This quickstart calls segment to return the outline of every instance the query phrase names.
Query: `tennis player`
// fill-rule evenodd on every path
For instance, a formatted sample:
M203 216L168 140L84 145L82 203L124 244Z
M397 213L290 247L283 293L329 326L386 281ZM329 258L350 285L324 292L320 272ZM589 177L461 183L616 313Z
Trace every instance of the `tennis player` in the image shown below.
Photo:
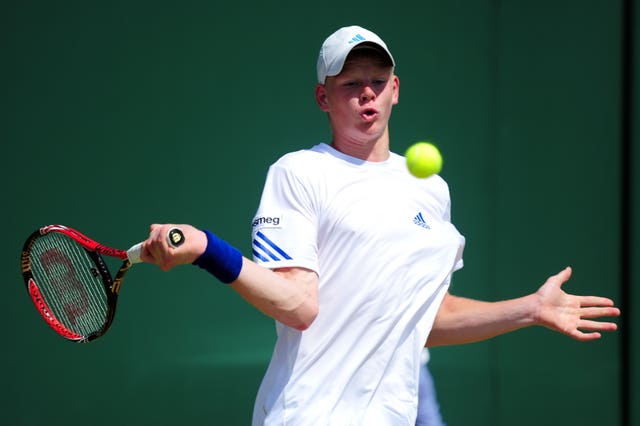
M462 267L464 238L450 221L449 187L439 175L419 180L408 173L403 157L390 151L389 118L399 99L400 80L394 72L395 61L385 42L372 32L357 26L341 28L324 40L318 57L315 96L318 106L329 118L333 140L285 155L269 168L260 204L252 225L254 261L244 258L239 251L209 231L186 225L152 225L149 238L144 242L142 259L167 270L179 264L195 263L241 294L249 303L276 320L277 340L270 364L257 394L252 425L415 425L421 352L425 345L447 345L474 342L532 325L541 325L583 341L600 338L600 332L616 330L616 324L596 318L620 315L610 298L568 295L560 286L571 277L570 267L549 278L535 293L508 301L486 302L452 296L448 291L453 272ZM177 249L168 245L166 235L173 226L181 227L187 241Z

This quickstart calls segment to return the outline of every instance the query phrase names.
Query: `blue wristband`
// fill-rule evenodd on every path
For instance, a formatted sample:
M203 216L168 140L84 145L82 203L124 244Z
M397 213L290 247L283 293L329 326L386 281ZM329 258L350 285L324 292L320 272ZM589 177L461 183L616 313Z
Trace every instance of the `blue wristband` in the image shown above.
M209 272L223 283L228 284L236 280L239 275L242 268L243 257L240 251L215 235L207 230L203 230L207 236L208 244L203 254L192 263Z

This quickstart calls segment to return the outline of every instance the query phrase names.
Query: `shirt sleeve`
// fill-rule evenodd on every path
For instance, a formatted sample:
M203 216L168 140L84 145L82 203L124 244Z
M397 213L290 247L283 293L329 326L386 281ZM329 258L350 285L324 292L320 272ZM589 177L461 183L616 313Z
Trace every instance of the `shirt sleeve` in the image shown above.
M291 169L283 165L276 163L269 168L259 206L256 214L252 222L252 250L254 262L271 269L286 267L302 267L318 272L317 247L317 223L310 182L305 182Z
M456 256L456 260L453 272L463 268L464 264L463 258L463 254L465 243L465 238L459 233L459 248L458 252ZM443 212L443 220L451 224L451 201L449 189L447 184L445 193L446 195Z

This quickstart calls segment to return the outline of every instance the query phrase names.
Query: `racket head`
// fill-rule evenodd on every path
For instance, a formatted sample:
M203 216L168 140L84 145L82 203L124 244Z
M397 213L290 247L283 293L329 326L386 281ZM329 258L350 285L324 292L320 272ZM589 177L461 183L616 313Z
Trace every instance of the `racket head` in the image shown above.
M130 262L125 258L115 281L111 275L107 265L100 253L93 250L103 247L81 234L75 235L73 229L56 225L41 228L30 235L25 242L22 253L21 265L23 277L28 292L36 308L47 324L62 337L74 342L83 343L92 341L103 335L109 328L114 318L119 287L126 271L130 266Z

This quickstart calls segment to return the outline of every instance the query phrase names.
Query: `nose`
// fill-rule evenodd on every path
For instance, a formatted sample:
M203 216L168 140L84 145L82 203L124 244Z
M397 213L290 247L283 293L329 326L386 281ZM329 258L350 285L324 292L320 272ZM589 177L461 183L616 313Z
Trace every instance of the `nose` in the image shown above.
M360 98L361 102L367 102L367 101L375 99L376 95L375 91L373 90L371 86L367 84L368 85L364 85Z

